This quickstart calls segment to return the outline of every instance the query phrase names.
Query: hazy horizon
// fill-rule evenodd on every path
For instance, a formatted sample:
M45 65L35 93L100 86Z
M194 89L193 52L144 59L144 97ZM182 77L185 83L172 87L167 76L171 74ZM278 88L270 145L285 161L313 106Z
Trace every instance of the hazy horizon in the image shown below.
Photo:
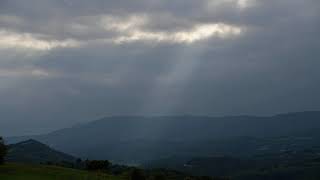
M88 119L81 122L77 122L77 123L66 126L54 128L45 129L41 129L35 132L30 132L18 134L16 133L11 133L5 134L4 133L5 137L10 137L10 138L14 137L18 137L27 136L25 137L37 135L42 135L65 129L72 128L79 126L87 125L93 122L95 122L106 119L107 118L114 118L129 117L127 118L134 117L152 118L167 117L199 117L218 118L239 117L272 117L280 115L284 115L300 113L320 113L320 111L313 110L309 110L310 111L308 111L286 112L274 114L262 115L251 115L247 114L229 115L219 115L221 116L215 115L193 115L189 114L171 115L118 115L104 116L96 118Z

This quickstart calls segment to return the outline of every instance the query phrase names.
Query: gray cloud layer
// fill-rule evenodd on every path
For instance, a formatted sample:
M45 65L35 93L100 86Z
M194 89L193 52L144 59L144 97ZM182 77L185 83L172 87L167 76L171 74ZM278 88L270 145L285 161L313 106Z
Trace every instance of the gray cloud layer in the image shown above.
M320 76L319 43L318 39L320 24L320 4L318 0L196 0L141 0L135 1L125 0L93 1L76 0L32 0L28 1L10 0L0 0L0 132L8 135L38 133L109 115L141 114L146 115L181 114L222 115L253 114L262 115L289 111L320 110Z

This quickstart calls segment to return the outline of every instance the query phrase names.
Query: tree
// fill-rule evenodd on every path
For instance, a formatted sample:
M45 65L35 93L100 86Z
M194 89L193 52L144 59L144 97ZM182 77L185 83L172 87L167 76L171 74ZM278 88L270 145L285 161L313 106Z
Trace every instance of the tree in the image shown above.
M141 170L134 168L131 173L130 176L130 180L145 180L146 178L142 170Z
M81 164L82 163L82 159L80 158L79 157L76 161L76 164Z
M89 161L91 160L86 160L86 169L89 170L108 170L111 165L111 163L107 160L95 160Z
M154 176L154 180L165 180L166 178L164 174L157 174Z
M1 136L0 139L0 164L3 164L4 162L7 151L7 148L4 142L4 140Z

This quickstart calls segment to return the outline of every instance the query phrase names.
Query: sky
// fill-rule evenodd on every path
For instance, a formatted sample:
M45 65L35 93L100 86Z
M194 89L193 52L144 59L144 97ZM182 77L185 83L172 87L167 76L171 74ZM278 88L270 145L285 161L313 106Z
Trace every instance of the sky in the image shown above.
M320 44L319 40L320 26L320 0L314 0L133 0L0 0L0 134L8 136L43 133L107 116L124 115L143 115L147 116L166 115L202 115L215 116L238 115L270 115L286 112L313 110L320 110Z

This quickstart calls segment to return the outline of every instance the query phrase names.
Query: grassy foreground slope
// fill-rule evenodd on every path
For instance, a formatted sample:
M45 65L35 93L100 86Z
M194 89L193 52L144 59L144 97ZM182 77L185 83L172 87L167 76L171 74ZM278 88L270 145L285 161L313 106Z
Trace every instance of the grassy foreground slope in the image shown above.
M126 178L117 177L102 173L90 172L78 170L59 167L52 166L38 165L27 165L11 163L9 163L0 166L0 179L3 180L121 180Z

